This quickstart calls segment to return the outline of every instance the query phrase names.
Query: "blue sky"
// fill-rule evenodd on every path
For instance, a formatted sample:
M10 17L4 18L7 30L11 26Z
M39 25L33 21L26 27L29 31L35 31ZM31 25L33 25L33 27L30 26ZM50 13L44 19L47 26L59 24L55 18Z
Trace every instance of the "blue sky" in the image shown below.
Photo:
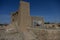
M43 16L45 21L50 22L60 22L60 0L23 0L29 2L30 2L30 15L33 16ZM10 23L11 19L10 17L12 12L14 12L18 10L19 6L19 4L20 0L0 0L0 23Z

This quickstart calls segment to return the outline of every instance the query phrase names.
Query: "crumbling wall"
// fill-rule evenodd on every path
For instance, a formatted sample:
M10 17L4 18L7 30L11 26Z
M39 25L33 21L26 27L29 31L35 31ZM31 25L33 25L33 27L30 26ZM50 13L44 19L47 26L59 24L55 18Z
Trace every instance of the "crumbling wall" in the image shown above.
M0 35L0 40L24 40L23 33L2 33L4 34L0 34L1 36Z
M36 39L41 40L60 40L60 30L57 30L45 29L40 30L42 29L38 30L33 30L34 34L36 34Z
M0 40L27 40L25 39L34 40L60 40L60 30L58 29L43 29L35 28L31 28L26 32L21 33L23 32L18 33L20 32L10 33L6 33L4 30L0 30Z
M47 40L60 40L60 30L47 30Z

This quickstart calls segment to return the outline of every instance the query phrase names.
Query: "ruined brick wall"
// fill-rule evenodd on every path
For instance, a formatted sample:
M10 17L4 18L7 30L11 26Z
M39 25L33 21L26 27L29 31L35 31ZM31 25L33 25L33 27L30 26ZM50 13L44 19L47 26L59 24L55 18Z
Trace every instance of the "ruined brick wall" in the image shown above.
M33 16L32 19L32 27L44 27L44 21L43 17L35 16Z
M55 28L60 29L60 24L55 24L57 23L53 24L44 24L44 27L48 29L57 29Z
M19 24L18 30L21 31L25 31L27 27L28 27L32 24L30 24L31 20L30 13L30 4L28 2L20 1L20 6L18 12L18 26Z
M15 12L11 14L11 24L14 23L18 21L18 12Z

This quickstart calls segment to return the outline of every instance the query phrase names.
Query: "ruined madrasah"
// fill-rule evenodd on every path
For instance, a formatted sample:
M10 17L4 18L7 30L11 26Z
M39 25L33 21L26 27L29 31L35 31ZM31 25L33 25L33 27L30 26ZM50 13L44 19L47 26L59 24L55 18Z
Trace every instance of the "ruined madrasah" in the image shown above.
M60 24L55 23L51 24L45 24L44 21L43 17L37 16L30 16L30 6L29 2L26 2L21 0L20 2L20 6L18 10L18 11L15 12L11 14L11 23L7 25L8 24L4 25L0 25L0 40L60 40Z

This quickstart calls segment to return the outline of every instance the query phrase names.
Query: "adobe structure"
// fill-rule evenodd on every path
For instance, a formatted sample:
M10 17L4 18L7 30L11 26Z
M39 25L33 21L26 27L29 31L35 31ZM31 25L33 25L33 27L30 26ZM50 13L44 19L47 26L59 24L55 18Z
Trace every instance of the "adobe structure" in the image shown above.
M43 26L44 22L43 17L34 16L36 17L34 17L30 16L30 4L27 2L21 1L20 4L19 10L17 12L13 13L11 17L12 18L11 22L12 20L12 23L16 23L18 25L17 29L18 27L18 30L22 31L26 31L27 26L28 27L32 27L35 21L36 22L40 22L40 23L36 25L40 25Z
M11 23L9 25L5 25L7 26L3 25L2 26L0 24L0 40L60 40L60 32L59 27L60 29L60 23L58 28L57 29L55 25L58 25L56 24L44 24L44 20L43 17L37 16L30 16L30 6L29 2L26 2L21 0L20 2L20 6L18 10L18 11L15 12L11 14ZM1 27L3 26L5 27ZM50 26L51 25L53 26ZM49 28L50 28L50 29L49 30ZM54 28L55 28L55 29L54 30Z

